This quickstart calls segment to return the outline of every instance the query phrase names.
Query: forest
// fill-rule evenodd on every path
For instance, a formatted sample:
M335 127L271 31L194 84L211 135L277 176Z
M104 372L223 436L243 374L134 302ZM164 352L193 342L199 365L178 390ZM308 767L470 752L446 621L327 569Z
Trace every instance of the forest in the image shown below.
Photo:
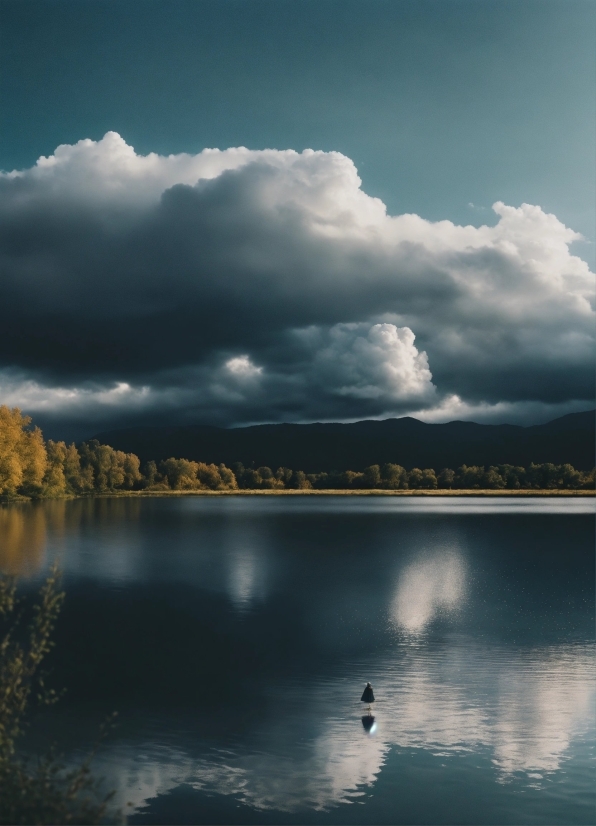
M456 469L406 468L394 463L370 466L361 471L341 470L329 473L307 473L289 468L247 467L237 462L230 467L171 457L158 463L149 460L142 468L138 457L92 440L78 445L44 439L40 428L32 426L30 417L23 415L19 409L0 405L0 496L6 499L21 497L42 498L103 494L121 491L180 491L293 490L412 490L461 489L516 490L595 489L595 471L578 471L571 464L533 463L526 468L506 464L484 467L463 465Z

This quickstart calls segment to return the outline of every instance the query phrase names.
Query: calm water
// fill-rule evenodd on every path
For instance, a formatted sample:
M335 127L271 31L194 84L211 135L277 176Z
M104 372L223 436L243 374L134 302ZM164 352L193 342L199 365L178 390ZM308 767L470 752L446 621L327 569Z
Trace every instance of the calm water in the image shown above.
M133 823L559 824L595 823L594 500L536 500L233 497L55 502L0 508L0 566L23 575L25 587L35 587L53 558L61 558L68 599L57 630L53 683L69 687L65 699L37 722L38 738L59 739L70 759L92 740L105 713L118 709L121 723L104 748L96 767ZM375 686L374 725L366 732L360 695L367 679Z

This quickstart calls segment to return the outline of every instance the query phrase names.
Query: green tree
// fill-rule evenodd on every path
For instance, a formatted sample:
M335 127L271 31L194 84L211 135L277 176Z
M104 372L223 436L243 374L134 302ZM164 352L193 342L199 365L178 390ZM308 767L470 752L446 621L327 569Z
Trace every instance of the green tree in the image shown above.
M263 489L280 489L284 487L284 483L276 477L276 476L270 468L266 466L262 466L257 469L257 487Z
M525 477L526 473L524 467L514 466L507 464L497 466L506 488L512 490L522 488L526 486L526 482Z
M424 489L436 489L438 484L434 469L430 468L422 470L422 483L421 487Z
M423 487L423 473L421 469L417 468L413 468L408 474L408 483L410 488L415 489L419 489Z
M317 474L311 474L307 475L307 477L311 483L314 488L322 490L329 489L335 487L334 481L330 475L326 472L322 472Z
M351 470L346 470L342 475L345 481L344 486L347 488L352 488L359 489L364 487L364 474L361 472L355 472Z
M390 463L383 465L381 472L383 487L390 489L408 489L408 475L406 470L401 465Z
M281 467L276 470L275 476L277 480L283 483L284 487L288 486L291 482L293 471L289 468Z
M245 468L242 473L240 479L241 483L241 487L247 489L258 489L261 482L261 478L257 471L252 468Z
M144 465L143 470L144 488L153 488L157 483L161 481L161 476L158 471L155 460L151 460Z
M455 481L455 473L452 469L448 468L443 468L440 472L437 478L437 483L439 488L444 489L452 489L454 485Z
M494 466L490 466L487 472L485 472L483 482L483 487L487 489L500 489L504 488L506 483L501 474L498 467Z
M53 645L52 632L65 595L60 591L58 573L54 568L40 590L38 600L33 607L29 624L24 629L22 622L23 607L17 598L14 579L0 574L0 824L95 824L104 821L110 795L102 799L90 770L91 755L77 768L67 773L51 755L32 761L20 755L17 745L26 725L26 716L32 700L37 698L46 703L54 703L57 694L46 689L40 667Z
M311 489L312 485L306 475L303 471L299 470L294 472L292 476L290 487L293 489L298 489L302 490Z
M538 489L556 489L559 485L559 468L552 463L547 463L539 464L531 463L526 474L529 488Z
M372 489L379 489L381 486L381 472L379 464L374 464L364 469L362 482L365 487Z
M458 470L456 476L456 487L463 489L479 489L483 487L484 481L484 467L462 465Z
M582 483L582 476L581 472L576 470L571 464L564 464L559 467L559 487L569 489L577 489L581 487Z

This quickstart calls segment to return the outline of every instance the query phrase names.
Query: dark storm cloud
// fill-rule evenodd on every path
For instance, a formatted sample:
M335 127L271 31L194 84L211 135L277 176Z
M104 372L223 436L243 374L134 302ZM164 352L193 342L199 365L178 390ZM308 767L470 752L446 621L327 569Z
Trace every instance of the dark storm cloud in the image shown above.
M434 408L455 395L469 405L537 402L554 405L593 397L593 282L586 264L568 252L577 235L538 207L494 205L500 219L495 227L458 227L449 222L430 223L414 215L387 217L383 203L364 194L352 162L338 153L210 150L195 156L138 156L113 132L100 141L64 146L29 170L0 177L0 360L5 398L23 398L22 406L103 411L107 417L159 410L229 423L270 419L352 418Z

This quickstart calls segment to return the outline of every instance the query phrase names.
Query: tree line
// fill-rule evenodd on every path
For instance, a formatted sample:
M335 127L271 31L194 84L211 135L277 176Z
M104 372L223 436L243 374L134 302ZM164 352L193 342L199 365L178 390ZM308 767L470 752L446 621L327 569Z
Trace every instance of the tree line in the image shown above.
M141 470L140 461L135 454L123 452L93 440L76 445L61 441L45 440L39 427L31 427L31 418L23 415L18 408L10 409L6 406L0 406L0 495L8 497L23 495L38 498L46 498L132 490L230 490L238 487L234 473L224 466L172 458L160 463L150 462Z
M532 464L527 468L507 464L485 467L464 465L457 469L407 469L397 464L372 465L359 472L349 470L332 472L310 473L283 467L273 470L269 467L249 468L238 462L229 467L173 457L160 462L149 461L142 467L138 457L92 440L78 445L44 439L40 428L31 426L31 419L16 408L0 407L0 495L7 497L22 495L39 498L139 490L161 491L208 490L266 490L383 489L387 490L482 489L502 490L593 489L595 485L595 472L578 471L570 464Z
M387 490L482 489L508 489L512 490L529 489L594 489L595 471L585 472L579 471L569 464L557 465L551 463L533 464L528 468L504 464L487 468L480 466L462 466L456 470L445 468L437 472L433 468L407 470L398 464L371 465L360 472L348 471L310 474L281 467L274 472L268 466L253 470L239 463L232 465L239 489L383 489Z

